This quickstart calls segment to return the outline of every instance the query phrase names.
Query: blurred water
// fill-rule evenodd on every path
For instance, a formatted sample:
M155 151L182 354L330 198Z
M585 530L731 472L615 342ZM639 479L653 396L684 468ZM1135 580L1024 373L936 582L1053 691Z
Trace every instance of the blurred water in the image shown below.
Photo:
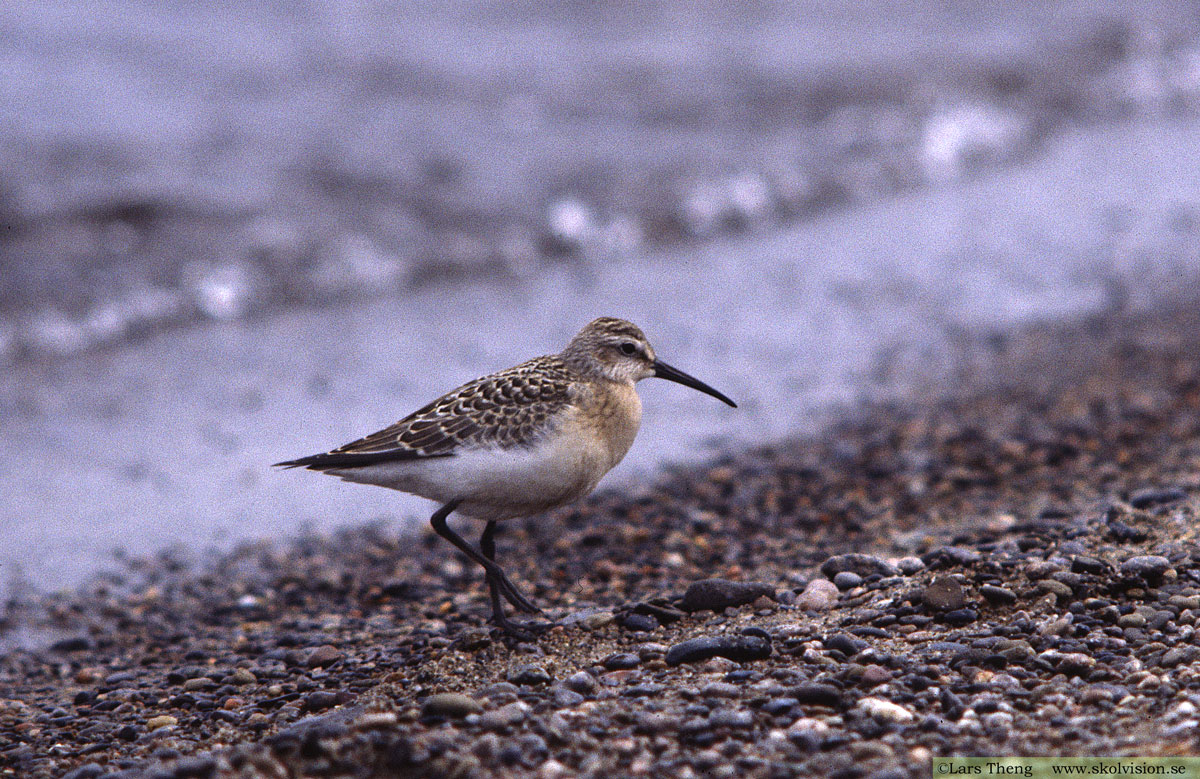
M208 5L110 0L79 9L69 1L0 6L0 391L0 584L71 585L110 563L115 549L138 555L180 544L191 550L382 517L424 521L426 502L309 473L271 471L268 463L324 449L385 425L459 382L558 348L594 315L623 315L644 326L662 357L738 399L738 411L665 381L644 383L645 425L632 453L605 484L627 490L665 463L693 461L803 431L865 398L925 391L956 376L964 336L1117 307L1144 307L1194 289L1200 240L1200 61L1194 7L1186 3L772 3L726 4L256 3Z
M1193 2L855 2L644 3L339 2L199 4L177 0L45 1L0 7L0 224L0 364L24 357L67 355L205 319L233 320L300 303L339 301L414 289L434 278L523 278L556 261L587 265L745 230L762 229L1022 157L1071 121L1164 116L1193 111L1200 94L1199 20Z
M412 294L362 304L289 311L265 318L213 323L65 362L24 366L0 375L0 441L17 456L0 458L0 504L10 521L0 525L0 543L7 572L42 586L74 583L110 560L114 548L139 555L182 543L191 553L240 540L380 518L425 521L431 507L423 501L310 473L272 471L268 463L326 448L383 426L463 380L561 347L577 328L597 314L622 315L644 326L663 358L706 380L740 402L736 411L681 386L650 380L640 385L646 409L643 429L630 455L605 484L628 489L662 463L691 461L812 428L837 410L866 398L935 390L937 378L953 382L963 334L999 331L1037 319L1075 317L1116 307L1143 307L1193 290L1200 265L1200 120L1132 124L1062 134L1036 160L976 180L944 184L768 233L730 237L696 248L611 260L583 273L570 266L542 271L511 287L488 283L430 285Z

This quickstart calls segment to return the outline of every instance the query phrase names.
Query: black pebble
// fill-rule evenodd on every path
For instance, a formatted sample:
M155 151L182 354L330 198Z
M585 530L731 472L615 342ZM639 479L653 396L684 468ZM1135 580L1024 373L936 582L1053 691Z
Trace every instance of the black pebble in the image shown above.
M692 639L673 645L668 651L665 658L667 664L673 666L685 663L700 662L718 656L741 662L767 658L771 653L771 641L758 636L749 635L733 636L724 635L720 636L705 636Z
M689 586L679 605L682 610L689 612L704 610L719 611L728 608L748 604L763 596L774 597L775 589L770 585L759 582L743 582L720 579L707 579L694 582Z
M621 619L621 626L626 629L637 632L648 632L659 628L659 622L653 617L642 614L626 614Z

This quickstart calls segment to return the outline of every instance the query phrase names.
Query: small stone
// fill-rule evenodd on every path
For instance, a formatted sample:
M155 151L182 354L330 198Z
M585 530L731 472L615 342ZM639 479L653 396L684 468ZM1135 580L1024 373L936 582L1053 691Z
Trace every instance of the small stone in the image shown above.
M1111 569L1108 563L1096 558L1081 555L1073 558L1071 568L1072 572L1096 575L1106 575Z
M993 605L1004 605L1014 603L1017 599L1017 595L1011 590L1003 587L992 585L984 585L979 589L980 593L987 601Z
M341 650L331 645L322 645L314 650L305 660L305 666L309 668L322 668L330 666L342 659L344 656Z
M253 672L245 668L237 668L230 677L230 682L238 686L256 683L257 679Z
M160 715L148 719L145 724L148 730L153 731L162 728L176 725L178 721L176 717L169 715Z
M859 701L858 705L865 713L878 721L899 724L909 724L916 718L913 712L900 705L884 699L869 697Z
M1088 655L1083 653L1065 653L1059 659L1056 670L1069 676L1085 676L1096 666L1096 660Z
M929 568L938 568L955 566L962 567L974 564L982 559L982 554L976 550L960 546L943 546L932 550L921 557Z
M911 576L925 569L926 565L919 557L909 556L900 559L896 562L896 566L903 575Z
M630 613L622 616L621 621L621 626L627 630L638 632L647 632L655 630L659 627L659 622L654 617L643 614Z
M305 711L313 712L320 711L330 708L336 705L338 700L338 696L336 692L329 690L316 690L305 696L303 707Z
M552 681L552 677L546 670L539 666L535 665L522 665L513 669L507 676L508 681L514 684L525 686L538 686L546 684Z
M846 571L855 573L864 578L873 574L879 574L883 576L894 576L899 575L900 569L883 559L870 555L858 553L850 553L830 557L822 564L820 569L823 575L832 580L838 573Z
M741 689L737 685L726 682L713 682L702 687L700 692L703 697L718 698L735 698L740 695Z
M844 591L852 589L861 585L864 581L863 577L856 573L851 571L843 571L834 575L833 582L839 591Z
M354 719L352 725L355 729L360 731L379 730L390 730L398 723L399 719L398 715L394 712L369 712L361 715Z
M205 677L199 677L190 679L183 683L183 689L188 692L194 692L213 689L217 686L214 681Z
M593 675L585 671L579 671L566 678L563 683L567 688L583 694L587 694L592 692L596 689L597 681Z
M610 654L600 662L603 668L610 671L625 670L635 668L641 663L641 658L636 654L626 652Z
M501 730L517 726L524 721L530 709L528 705L521 701L517 701L501 707L495 710L486 712L480 716L479 725L486 730Z
M892 673L888 669L876 664L870 664L865 667L860 682L863 686L868 688L884 684L892 679Z
M736 636L721 635L698 637L681 642L670 647L665 658L667 664L673 666L688 663L702 662L714 657L723 657L736 662L743 662L768 658L772 651L770 639L754 635L742 635Z
M822 683L804 683L790 690L790 694L802 705L812 705L836 708L842 703L842 692L835 686Z
M775 594L775 588L765 583L732 581L721 579L707 579L694 582L687 589L679 605L682 610L689 612L705 610L718 611L755 602L759 598L765 596L773 598Z
M1042 579L1037 582L1037 587L1040 592L1053 594L1058 598L1060 602L1071 597L1072 593L1072 589L1067 585L1062 582L1051 579Z
M476 714L482 711L482 705L472 697L459 693L439 693L431 696L425 700L422 706L422 715L428 717L446 717L459 718L472 714Z
M580 693L561 685L557 685L553 690L552 695L552 699L555 705L560 708L567 708L572 707L584 702L585 697Z
M1134 509L1144 509L1156 505L1168 504L1186 499L1187 493L1177 488L1167 488L1163 489L1145 489L1137 491L1131 495L1128 502Z
M840 633L831 635L822 642L825 648L838 651L847 657L852 657L870 645L867 642L844 633Z
M805 611L820 612L828 611L835 605L838 597L838 588L833 582L827 579L816 579L809 583L797 598L795 605L800 609Z
M74 769L63 775L62 779L96 779L106 773L106 769L97 763L94 762L85 764Z
M1147 580L1160 579L1171 567L1170 561L1166 557L1155 555L1133 556L1123 562L1120 567L1121 574L1131 578L1137 577Z
M61 639L51 644L50 649L56 652L67 653L84 651L91 648L92 644L91 639L86 636L77 636Z
M966 597L963 587L955 578L948 576L939 576L929 585L925 589L922 594L922 600L929 608L941 611L951 611L963 608L966 604Z
M752 727L754 722L753 714L749 711L742 710L719 709L709 714L708 725L715 728L747 729Z

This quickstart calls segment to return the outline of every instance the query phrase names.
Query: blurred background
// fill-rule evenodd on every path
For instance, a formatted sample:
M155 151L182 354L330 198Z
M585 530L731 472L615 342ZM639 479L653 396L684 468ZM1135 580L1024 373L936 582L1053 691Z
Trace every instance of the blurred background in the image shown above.
M767 441L811 432L866 400L935 392L980 366L963 358L963 343L1001 344L1004 331L1028 322L1155 306L1193 293L1200 257L1200 13L1193 2L782 0L778 2L396 2L381 0L196 4L186 0L46 0L0 6L0 512L0 589L69 587L127 557L171 552L194 557L248 538L282 538L368 520L423 523L433 507L421 500L304 473L272 471L269 463L326 449L383 426L465 380L559 348L591 317L617 314L641 324L664 358L739 400L738 412L664 381L642 384L646 423L632 453L604 484L629 491L666 465L715 458Z

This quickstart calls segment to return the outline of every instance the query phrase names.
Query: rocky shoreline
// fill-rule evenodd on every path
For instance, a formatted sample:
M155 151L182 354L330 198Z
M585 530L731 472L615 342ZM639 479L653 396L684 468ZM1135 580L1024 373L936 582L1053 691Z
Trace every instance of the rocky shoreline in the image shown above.
M1200 549L1194 522L1200 505L1200 318L1190 306L1143 316L1035 328L989 343L989 376L930 406L878 406L814 439L784 442L698 469L674 472L631 494L603 493L571 509L505 526L497 551L506 568L562 624L533 643L507 643L486 628L486 593L478 575L431 534L400 536L380 526L244 548L192 569L165 558L138 564L125 584L98 582L71 595L35 596L7 604L2 630L53 628L60 637L50 648L9 651L0 658L0 776L137 777L421 776L928 777L931 757L954 754L1200 754Z

